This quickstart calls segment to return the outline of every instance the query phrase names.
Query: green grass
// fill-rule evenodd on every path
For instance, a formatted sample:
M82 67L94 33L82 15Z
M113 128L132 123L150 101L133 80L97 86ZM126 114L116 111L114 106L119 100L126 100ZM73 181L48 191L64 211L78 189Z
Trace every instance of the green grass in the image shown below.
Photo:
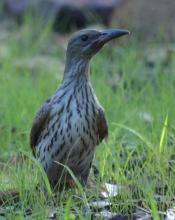
M162 60L159 55L160 44L142 46L133 36L129 38L125 37L119 42L105 47L93 60L91 64L91 80L96 94L106 111L109 125L109 137L107 142L102 144L97 148L94 163L99 169L102 182L112 182L123 187L119 195L110 199L113 205L111 210L116 213L130 213L136 201L142 201L142 205L151 211L154 219L159 219L158 211L163 211L174 206L172 201L175 191L175 171L174 156L175 134L175 104L175 77L174 73L175 63L175 54L167 52L167 47L163 48L165 56ZM49 28L38 33L36 26L32 32L31 24L26 24L18 30L15 28L8 33L1 32L0 45L2 49L0 55L0 160L6 162L8 166L0 172L0 191L4 191L10 188L16 188L20 194L20 200L15 210L9 210L5 216L9 219L23 219L23 214L26 209L32 206L35 219L46 219L46 207L57 207L59 219L75 219L75 214L71 211L75 209L79 219L90 219L90 214L82 215L82 209L88 201L99 198L98 187L94 190L84 189L78 185L77 189L61 192L57 198L51 194L47 179L33 158L29 144L29 133L34 116L45 99L54 93L61 82L64 65L64 48L58 42L57 38L49 33ZM8 159L22 152L29 156L30 160L24 162L22 166L13 164ZM146 62L153 54L156 58L154 60L154 67L149 67ZM165 200L160 207L155 197L158 193ZM45 191L36 190L36 184L46 187ZM3 33L9 36L3 39ZM150 48L150 53L145 52Z

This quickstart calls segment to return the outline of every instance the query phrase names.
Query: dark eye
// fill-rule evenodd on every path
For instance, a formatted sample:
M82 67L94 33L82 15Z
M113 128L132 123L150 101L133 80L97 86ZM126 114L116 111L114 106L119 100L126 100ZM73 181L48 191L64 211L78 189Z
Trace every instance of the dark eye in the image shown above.
M84 41L86 41L88 39L88 35L85 35L85 34L81 36L81 40Z

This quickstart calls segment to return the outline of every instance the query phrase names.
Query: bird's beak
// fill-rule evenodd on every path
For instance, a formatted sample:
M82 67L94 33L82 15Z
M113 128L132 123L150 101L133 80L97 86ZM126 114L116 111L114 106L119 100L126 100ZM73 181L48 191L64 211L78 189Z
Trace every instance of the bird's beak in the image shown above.
M131 33L127 30L123 29L107 29L107 30L100 32L100 35L98 39L97 44L99 44L99 46L103 46L106 43L113 39L120 37L124 35L127 35Z
M124 35L127 35L131 33L127 30L123 29L107 29L103 31L101 31L99 32L95 39L90 42L90 44L84 49L89 52L90 56L91 58L92 56L92 55L96 54L103 46L106 43L113 39L120 37Z

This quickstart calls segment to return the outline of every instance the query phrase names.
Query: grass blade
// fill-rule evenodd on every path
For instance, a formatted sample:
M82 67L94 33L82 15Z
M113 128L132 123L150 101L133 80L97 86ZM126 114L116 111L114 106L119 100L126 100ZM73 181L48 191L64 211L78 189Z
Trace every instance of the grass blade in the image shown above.
M168 126L167 127L168 123L168 115L166 115L166 116L162 130L160 138L159 147L159 152L162 153L164 151L166 143L167 138Z

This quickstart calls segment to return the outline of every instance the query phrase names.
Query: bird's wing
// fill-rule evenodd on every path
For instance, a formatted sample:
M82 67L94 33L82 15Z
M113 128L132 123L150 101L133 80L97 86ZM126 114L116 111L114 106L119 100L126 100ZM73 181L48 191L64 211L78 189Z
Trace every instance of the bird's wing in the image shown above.
M51 98L49 99L47 99L45 103L42 106L40 110L37 114L33 122L32 127L30 133L30 145L32 149L34 156L35 154L35 147L37 143L39 137L48 120L50 114L51 106Z
M97 124L98 122L98 131L99 141L100 143L103 139L108 137L108 126L104 111L103 110L101 107L98 111Z

